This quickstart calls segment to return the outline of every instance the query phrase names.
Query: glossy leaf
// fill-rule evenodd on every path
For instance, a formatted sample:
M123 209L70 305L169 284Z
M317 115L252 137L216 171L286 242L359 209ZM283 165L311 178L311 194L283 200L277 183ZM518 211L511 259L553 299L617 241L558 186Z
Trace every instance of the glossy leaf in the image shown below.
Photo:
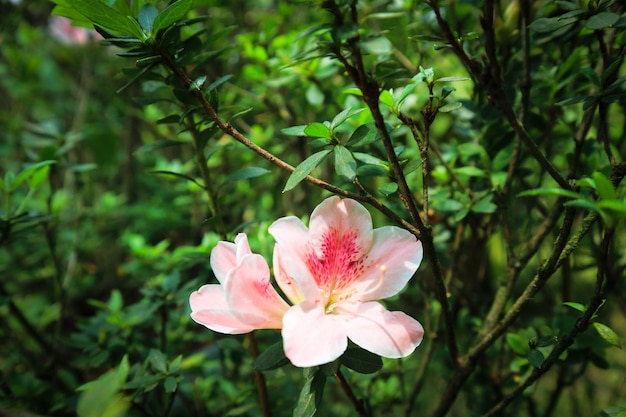
M351 181L355 180L356 175L356 171L357 165L355 160L353 156L349 150L343 146L339 145L334 147L333 153L334 155L334 163L337 174L346 178Z
M600 172L595 172L592 177L595 183L597 192L601 199L606 200L617 200L616 190L611 182L605 175Z
M365 374L375 373L383 367L383 362L380 356L358 347L349 347L346 351L340 358L341 364L357 372Z
M527 353L527 358L529 362L532 366L536 368L540 368L542 367L545 360L545 358L543 354L540 350L536 349L532 349Z
M599 30L607 28L613 26L619 20L620 16L614 13L608 12L601 12L597 14L590 17L586 22L585 27L592 30Z
M139 23L143 30L148 33L152 33L153 29L154 22L159 13L157 8L151 4L147 4L140 9L138 15L138 19Z
M254 368L261 371L265 371L277 369L288 364L289 364L289 359L285 355L282 340L270 346L257 357L253 362Z
M304 130L305 135L311 137L315 137L331 139L331 131L329 127L322 123L317 122L313 122L307 126Z
M291 190L298 184L318 166L331 151L332 150L323 150L312 155L306 159L299 165L297 166L288 179L286 184L282 192L286 192Z
M314 416L321 402L326 381L326 376L321 368L317 367L304 369L305 382L300 394L295 408L293 412L293 417L310 417Z
M191 8L194 0L179 0L171 4L160 13L157 17L154 22L153 31L156 33L163 29L166 29L173 24L183 19L188 12Z
M608 343L612 345L621 349L621 341L618 335L611 328L604 324L597 322L593 322L592 324L595 329L602 339L603 339Z
M117 10L95 0L67 0L67 3L94 24L99 26L107 30L123 35L132 36L138 39L144 39L143 31L137 21L128 17Z

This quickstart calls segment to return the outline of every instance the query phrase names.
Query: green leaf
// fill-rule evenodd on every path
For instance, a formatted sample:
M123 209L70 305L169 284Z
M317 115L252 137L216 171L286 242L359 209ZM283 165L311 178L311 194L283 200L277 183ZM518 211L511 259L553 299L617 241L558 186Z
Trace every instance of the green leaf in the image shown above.
M576 23L579 19L575 17L563 18L559 17L547 18L539 18L533 21L529 26L530 29L536 32L541 33L545 33L554 32L569 25Z
M591 323L602 339L604 339L608 343L612 345L621 349L621 341L618 335L609 327L601 323L597 322Z
M300 394L295 408L293 413L293 417L310 417L314 416L321 402L326 381L326 376L320 368L316 367L312 368L306 368L304 371L305 382Z
M452 103L449 103L442 106L438 108L438 111L443 113L450 112L451 112L458 109L462 107L462 103L460 102L456 102Z
M203 185L193 178L184 174L179 173L171 171L161 170L157 170L153 171L149 171L148 173L155 174L161 174L174 176L182 178L192 182L199 186L200 188L204 189L204 185Z
M165 357L161 351L155 349L151 349L149 353L148 359L154 370L163 373L167 373L167 362Z
M466 81L471 79L467 77L449 76L451 77L443 77L438 79L433 82L436 83L455 82L462 81Z
M358 42L358 46L365 52L370 53L376 55L386 55L391 53L393 48L391 42L387 39L383 37L376 38L372 38L365 41Z
M297 125L299 126L294 126L282 129L281 130L282 133L286 135L295 136L306 136L305 131L305 127L306 129L307 125Z
M378 141L380 138L378 131L373 123L369 123L364 125L359 126L352 134L346 144L346 146L356 147L363 146Z
M262 371L273 370L289 364L289 359L285 355L282 340L270 346L264 351L253 361L253 365L255 369Z
M331 131L334 131L335 128L340 125L344 122L349 118L362 112L365 109L359 109L353 110L352 107L348 107L337 115L338 116L335 116L331 123L330 128Z
M155 20L153 28L154 33L158 33L162 29L166 29L173 24L183 19L192 6L194 0L179 0L171 4L160 13Z
M477 213L492 213L497 210L497 206L492 202L493 194L489 194L482 198L472 205L471 211Z
M154 22L159 13L157 8L151 4L147 4L141 8L138 13L138 20L140 25L145 32L149 33L153 33L153 28Z
M388 90L383 90L380 95L379 100L380 102L393 109L393 108L395 104L393 96Z
M595 172L592 176L596 186L596 190L598 194L602 200L617 200L616 190L611 182L604 174L600 172Z
M176 140L164 139L162 140L158 140L152 143L144 145L137 149L134 153L137 154L141 153L148 152L159 149L174 146L180 146L186 143L181 141ZM179 116L176 116L178 119L179 121Z
M32 176L28 181L29 186L31 189L35 189L47 178L49 173L50 168L49 164L45 166L41 167L34 172Z
M523 197L545 195L554 195L572 198L577 199L582 197L582 195L578 193L572 191L559 188L538 188L519 193L516 197Z
M128 356L124 356L120 365L116 368L107 372L95 380L80 386L76 389L81 392L76 407L76 414L80 417L123 417L131 404L130 399L118 393L123 387L129 372Z
M558 340L556 336L545 336L538 339L536 343L536 347L546 347L554 345Z
M563 302L562 304L578 311L584 313L586 310L586 306L585 306L582 304L574 302Z
M210 91L217 89L220 86L232 78L233 76L232 74L228 74L221 77L212 83L207 87L207 90Z
M620 16L614 13L608 12L601 12L597 14L590 17L587 21L585 27L592 30L599 30L607 28L615 24L619 20Z
M524 356L528 354L529 350L529 346L527 341L519 335L512 333L507 333L505 337L507 343L511 350L520 356Z
M202 75L191 81L189 88L189 91L197 91L201 90L204 85L206 81L207 77L206 75Z
M123 35L132 36L143 41L144 37L143 31L137 21L106 5L96 0L66 0L69 5L80 13L92 23L103 28L108 31L114 32Z
M483 170L473 166L465 166L457 168L454 169L457 174L457 175L466 176L473 176L482 177L486 176L486 174Z
M334 161L335 169L337 174L346 178L351 181L355 180L356 175L356 171L357 165L355 160L353 156L349 150L345 147L340 145L335 146L333 151L334 157Z
M536 349L532 349L527 353L527 358L529 362L532 366L536 368L540 368L542 367L545 360L545 358L543 354L540 350Z
M248 179L258 177L266 174L272 172L269 170L264 168L258 167L245 167L235 171L229 175L227 177L223 182L223 184L238 181L244 179Z
M13 174L8 172L5 175L5 185L9 190L13 190L20 186L22 183L30 178L40 169L49 165L56 164L56 160L46 160L34 164L29 166L19 173L15 178L11 178Z
M286 185L282 191L283 193L291 190L316 168L331 151L332 150L327 149L316 153L310 156L297 166L288 179Z
M575 199L577 200L572 200L565 203L564 204L565 207L575 207L580 208L586 210L597 212L601 212L599 208L594 202L583 199Z
M311 137L325 138L330 139L331 137L331 131L329 127L322 123L317 122L313 122L307 126L304 130L305 135Z
M601 416L604 417L626 417L626 408L617 406L611 406L606 408L601 411Z
M389 182L391 183L385 183L381 185L378 187L378 191L385 196L389 196L397 192L398 188L398 184L394 182Z
M618 216L621 214L626 214L626 201L608 200L598 201L597 205L598 209L610 216L616 215ZM607 211L612 213L606 213Z
M164 383L164 387L165 391L169 393L173 393L176 391L177 387L177 381L175 377L173 376L169 376L165 379Z
M359 373L368 374L379 371L383 367L383 362L380 356L358 347L349 347L339 360L345 366Z

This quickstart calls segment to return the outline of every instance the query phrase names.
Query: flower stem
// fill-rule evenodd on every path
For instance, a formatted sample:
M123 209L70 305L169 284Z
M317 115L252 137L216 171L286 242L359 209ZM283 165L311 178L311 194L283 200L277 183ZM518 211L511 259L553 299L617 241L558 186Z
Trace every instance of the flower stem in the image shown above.
M354 406L355 409L361 417L368 417L369 415L362 402L357 399L349 384L339 369L334 373L335 378Z

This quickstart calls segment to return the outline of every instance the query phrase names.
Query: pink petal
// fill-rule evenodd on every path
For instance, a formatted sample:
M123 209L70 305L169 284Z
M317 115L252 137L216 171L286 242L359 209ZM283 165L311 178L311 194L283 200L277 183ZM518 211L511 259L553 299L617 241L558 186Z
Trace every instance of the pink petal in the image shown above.
M423 256L422 244L409 231L393 226L385 226L374 230L374 241L371 249L367 257L367 267L363 271L361 276L355 283L356 292L351 299L362 302L387 298L396 294L403 289L419 267ZM384 278L381 268L384 264L385 269Z
M228 273L237 265L236 252L236 245L233 243L224 241L220 241L211 252L210 259L210 263L214 274L219 282L223 284L227 281Z
M301 292L297 283L285 269L278 245L276 245L273 254L274 275L278 285L290 301L295 305L305 300L304 296Z
M283 327L282 332L285 354L294 365L300 367L310 367L332 362L344 353L347 347L347 333L344 324L339 316L325 314L323 304L306 301L290 308L283 318Z
M192 292L189 299L192 312L209 309L228 309L228 307L224 290L222 286L218 284L207 284L202 286L199 290Z
M334 310L339 314L346 317L348 321L346 325L349 339L366 350L387 358L397 358L404 357L412 353L422 340L424 331L420 323L402 312L390 312L377 302L370 302L366 303L343 303Z
M248 243L247 236L240 232L235 239L235 243L224 241L220 241L212 251L210 258L210 262L213 272L220 283L223 284L227 281L228 274L240 261L245 255L252 253Z
M274 272L278 284L292 302L296 303L298 297L292 299L293 292L290 288L290 283L295 281L301 293L307 299L319 296L319 290L315 281L307 265L308 251L308 231L306 227L298 218L291 216L279 219L272 224L269 228L269 233L273 236L277 243L274 249Z
M360 257L366 254L369 250L372 244L372 221L371 216L365 207L356 201L351 199L342 199L336 196L333 196L325 200L314 209L309 224L309 238L318 256L323 256L322 246L329 230L333 229L340 239L349 239L353 241L356 251L353 257Z
M270 271L266 261L261 255L251 254L243 257L239 265L231 271L225 287L226 299L234 315L243 323L260 328L271 328L278 329L282 327L282 316L288 310L289 306L274 289L270 281Z
M193 320L216 332L231 334L240 334L252 331L254 327L247 325L234 316L227 304L224 290L221 285L213 284L202 286L198 291L194 291L190 296L191 316Z

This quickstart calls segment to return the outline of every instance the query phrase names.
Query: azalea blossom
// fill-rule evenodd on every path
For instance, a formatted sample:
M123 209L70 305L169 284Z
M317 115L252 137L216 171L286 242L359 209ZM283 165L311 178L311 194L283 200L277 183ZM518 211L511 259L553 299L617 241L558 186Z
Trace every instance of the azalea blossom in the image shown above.
M229 334L242 334L257 329L282 329L282 317L289 307L272 286L270 280L270 269L264 258L260 255L251 252L246 234L239 233L234 243L221 241L211 252L210 263L219 284L206 284L190 295L191 319L214 331Z
M390 312L376 300L390 297L402 290L416 271L422 259L422 247L420 242L406 230L393 226L389 226L373 229L371 216L364 206L353 200L330 197L316 207L311 216L308 229L297 217L280 218L268 228L276 241L274 252L274 274L281 289L294 304L285 313L282 320L282 332L285 354L295 366L309 367L332 362L341 356L347 348L348 339L366 350L384 357L397 358L409 355L422 341L423 329L419 322L402 312Z

